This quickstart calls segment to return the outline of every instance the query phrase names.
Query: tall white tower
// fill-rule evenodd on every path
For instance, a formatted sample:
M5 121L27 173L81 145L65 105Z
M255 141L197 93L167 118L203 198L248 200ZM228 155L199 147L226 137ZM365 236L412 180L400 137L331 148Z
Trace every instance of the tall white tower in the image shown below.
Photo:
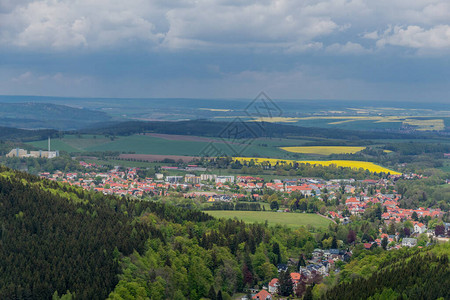
M50 139L50 135L48 138L48 151L50 155L51 148Z

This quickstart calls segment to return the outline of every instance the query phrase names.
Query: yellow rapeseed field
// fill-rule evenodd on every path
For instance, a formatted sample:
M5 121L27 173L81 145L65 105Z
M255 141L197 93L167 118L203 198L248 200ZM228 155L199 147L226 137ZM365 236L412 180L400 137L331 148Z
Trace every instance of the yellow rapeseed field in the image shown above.
M280 164L291 164L295 163L306 164L327 166L334 165L338 167L344 167L356 169L362 168L371 172L375 172L380 173L380 172L389 173L393 175L401 175L401 173L388 169L370 162L359 161L345 160L316 161L300 161L279 159L267 158L245 157L233 157L233 160L243 162L249 162L252 160L257 164L271 163L271 165Z
M367 147L339 146L306 146L302 147L281 147L280 149L290 152L296 153L313 154L325 155L336 154L355 153L365 149Z

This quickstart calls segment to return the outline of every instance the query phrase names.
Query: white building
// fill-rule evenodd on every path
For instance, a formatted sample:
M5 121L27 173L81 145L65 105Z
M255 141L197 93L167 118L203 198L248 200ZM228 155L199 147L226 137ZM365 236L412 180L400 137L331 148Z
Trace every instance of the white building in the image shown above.
M425 224L420 223L416 223L414 226L414 232L420 234L425 233L427 230L427 228Z
M41 151L43 150L35 151L30 151L28 154L28 151L24 149L16 148L17 149L13 149L5 156L8 157L17 157L24 158L22 157L28 158L26 157L39 158L50 158L48 159L54 158L59 156L59 151Z
M202 181L215 180L217 176L218 175L208 174L201 174L200 176Z
M232 182L232 184L235 180L235 177L233 176L217 176L217 178L215 180L216 183L221 183L224 184L222 183Z
M417 239L413 238L403 238L402 242L402 246L405 247L413 247L417 245Z

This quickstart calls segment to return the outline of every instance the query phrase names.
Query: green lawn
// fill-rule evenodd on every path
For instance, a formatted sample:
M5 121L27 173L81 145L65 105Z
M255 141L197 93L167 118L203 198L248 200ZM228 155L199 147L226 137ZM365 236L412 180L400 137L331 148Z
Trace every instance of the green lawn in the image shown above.
M81 159L84 161L88 163L94 163L100 165L109 165L126 167L133 168L137 167L142 168L153 168L156 166L166 165L170 165L172 164L167 164L151 162L142 162L130 161L114 159L104 159L106 160L98 159L99 160L93 159Z
M277 225L275 224L285 225L290 228L296 228L303 225L310 225L316 227L327 227L331 221L324 218L315 214L291 213L260 211L203 211L217 218L237 218L242 220L247 223L252 223L257 222L262 223L267 220L270 225Z
M52 140L52 149L57 150L63 150L69 152L106 151L133 152L137 154L151 154L174 155L199 156L202 152L209 144L208 142L170 140L154 137L141 135L121 136L116 137L112 142L110 138L102 136L82 135L84 136L71 135L67 135L60 139L56 139ZM233 144L227 144L218 142L213 145L229 155L239 155L269 157L284 158L291 158L293 154L287 153L279 149L274 144L286 145L286 140L257 139L249 146L245 146ZM47 149L47 140L30 142L29 144L41 149ZM260 144L268 144L264 147ZM292 144L296 143L291 141Z
M79 152L80 150L71 146L72 145L67 144L64 140L56 139L52 139L51 142L51 150L55 150L71 152ZM40 140L42 141L37 141L27 143L42 150L47 150L48 148L48 141L46 140Z

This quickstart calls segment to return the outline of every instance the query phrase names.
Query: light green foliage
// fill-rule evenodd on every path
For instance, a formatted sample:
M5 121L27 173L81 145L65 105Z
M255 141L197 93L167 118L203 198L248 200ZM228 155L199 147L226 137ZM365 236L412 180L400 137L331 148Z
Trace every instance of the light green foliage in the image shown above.
M242 291L244 287L244 265L252 271L254 284L265 284L277 275L277 269L275 265L278 258L284 263L288 257L296 256L310 246L311 250L315 247L313 236L303 227L295 230L280 226L270 227L258 225L264 238L260 243L254 245L254 253L252 253L252 243L247 243L255 233L242 223L237 228L244 233L249 235L242 244L237 244L233 254L230 247L216 245L221 241L217 234L217 228L233 222L220 220L203 223L188 222L182 225L163 221L154 215L147 215L144 221L157 227L164 237L164 242L158 238L152 238L147 241L145 253L140 254L136 252L130 256L122 259L122 264L123 273L119 276L120 280L113 293L110 294L110 299L129 299L125 297L144 297L141 299L199 299L207 297L212 286L217 293L221 291L223 299L229 298L238 291ZM214 243L209 245L208 239Z
M418 246L422 246L422 247L426 245L428 243L429 239L426 233L422 233L419 237L417 243Z
M75 298L75 293L71 293L70 291L67 291L66 294L59 296L57 291L55 291L52 297L52 300L71 300Z
M389 288L390 289L382 289L384 290L380 293L378 293L368 298L368 300L397 300L400 295L400 294L396 292Z
M204 211L209 214L215 217L220 218L237 218L242 220L248 223L252 223L257 222L262 223L267 220L270 225L285 225L291 228L298 228L302 226L310 225L316 227L326 227L331 221L315 214L291 213L287 213L263 211Z

